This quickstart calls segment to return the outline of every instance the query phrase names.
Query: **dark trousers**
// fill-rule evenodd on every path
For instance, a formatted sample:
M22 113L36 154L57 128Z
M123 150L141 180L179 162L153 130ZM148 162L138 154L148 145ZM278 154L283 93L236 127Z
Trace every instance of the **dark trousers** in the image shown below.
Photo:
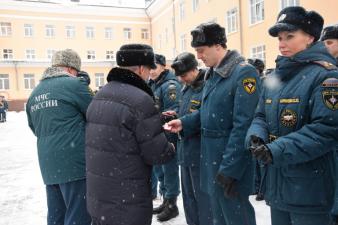
M47 221L47 225L72 225L76 224L81 225L91 225L91 220L90 216L87 211L86 202L86 179L74 181L62 184L46 185L47 203L48 210Z
M0 112L0 122L2 122L6 121L6 112Z
M275 208L271 208L271 219L272 225L328 225L330 220L330 217L328 213L326 214L303 214L284 211L279 210Z
M166 199L175 198L179 195L180 191L179 186L179 178L177 160L176 155L174 158L165 164L161 165L157 165L153 167L156 177L160 183L159 188L160 186L160 194L162 194Z
M200 186L200 167L187 167L181 166L181 180L183 203L186 220L188 225L212 225L212 219L213 221L210 203L208 194L201 191Z
M224 195L220 196L216 194L210 197L211 202L213 218L214 225L256 225L255 214L254 208L249 201L248 196L240 196L236 198L230 199L224 197Z

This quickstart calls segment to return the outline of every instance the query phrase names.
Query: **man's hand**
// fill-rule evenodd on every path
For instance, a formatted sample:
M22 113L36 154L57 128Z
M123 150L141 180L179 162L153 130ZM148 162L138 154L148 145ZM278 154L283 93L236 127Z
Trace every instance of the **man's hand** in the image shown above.
M173 119L175 120L172 120L167 123L163 126L164 130L174 133L178 133L179 132L183 129L181 120L177 119Z
M259 146L264 144L264 141L262 139L255 135L251 135L250 138L250 145L249 149L252 153L258 146L259 148Z
M238 196L237 185L237 180L233 178L229 177L225 177L223 174L219 173L218 173L216 177L216 180L220 186L224 189L224 196L227 198L234 198Z
M270 149L264 144L262 145L261 145L252 150L251 151L252 155L258 160L262 161L264 164L268 164L272 163L272 155Z

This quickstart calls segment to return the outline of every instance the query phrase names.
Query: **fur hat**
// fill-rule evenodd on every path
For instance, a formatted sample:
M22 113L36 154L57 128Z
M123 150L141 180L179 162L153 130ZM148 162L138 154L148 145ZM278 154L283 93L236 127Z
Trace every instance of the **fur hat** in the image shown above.
M166 60L165 56L159 54L155 54L155 63L158 64L163 65L161 66L166 66Z
M193 53L185 52L180 54L174 59L174 60L171 66L175 71L176 76L180 76L189 71L193 69L197 68L198 63Z
M327 39L338 39L338 24L330 26L324 28L322 33L321 40L322 41L326 40Z
M81 59L80 57L74 50L70 49L66 49L64 50L56 51L52 57L52 67L60 67L58 66L68 67L72 68L78 71L82 70L81 69Z
M227 39L226 40L225 29L218 24L213 22L208 22L210 23L203 23L198 26L193 30L191 32L192 37L191 46L194 47L205 46L209 46L217 44L221 44L226 43Z
M265 68L265 64L264 63L261 59L255 58L249 58L248 61L248 63L252 65L261 73L263 72Z
M148 45L142 44L125 44L127 45L122 45L116 54L116 60L118 65L121 66L138 66L143 65L148 66L153 69L156 68L154 53L152 47Z
M321 32L323 27L324 20L321 15L314 11L306 11L303 7L297 6L291 6L293 7L288 7L281 10L277 18L276 24L272 26L269 30L269 34L274 37L277 37L279 32L284 31L295 31L299 29L309 34L314 37L316 42L320 37Z

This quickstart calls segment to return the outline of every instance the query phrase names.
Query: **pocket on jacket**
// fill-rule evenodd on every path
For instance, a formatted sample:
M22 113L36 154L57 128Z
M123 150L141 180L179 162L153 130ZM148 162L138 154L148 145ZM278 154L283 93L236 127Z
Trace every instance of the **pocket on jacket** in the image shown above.
M282 171L283 176L284 176L281 188L281 195L282 199L286 204L302 206L322 206L327 205L328 201L327 200L326 189L324 181L324 172L322 168L314 169L311 165L304 164L300 165L289 166L288 168L283 168Z

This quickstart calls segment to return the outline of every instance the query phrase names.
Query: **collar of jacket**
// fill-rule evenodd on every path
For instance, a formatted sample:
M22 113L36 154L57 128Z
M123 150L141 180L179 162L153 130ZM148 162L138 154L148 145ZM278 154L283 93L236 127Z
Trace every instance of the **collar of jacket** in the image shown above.
M225 78L229 77L231 74L231 73L235 67L235 66L241 62L245 61L245 60L237 51L233 50L234 51L228 50L225 56L222 60L218 67L217 67L213 70L222 77Z
M158 78L155 79L154 82L156 85L159 85L162 84L166 79L167 81L166 76L169 72L169 71L168 69L164 69L166 70L162 71Z
M285 80L289 79L295 75L307 65L309 64L313 64L317 61L322 61L327 62L332 64L336 64L335 58L329 54L325 46L322 42L316 42L310 47L296 54L292 57L278 56L276 60L276 68L275 72L277 76L279 76L281 80Z
M74 77L74 76L67 72L62 68L58 67L48 67L44 72L42 76L41 80L48 79L48 78L61 77L65 76Z
M129 84L138 88L142 90L154 98L153 92L152 91L143 79L133 72L129 70L116 67L111 69L107 77L107 81L109 82L111 81L115 81L123 83Z
M189 85L185 85L183 89L182 90L183 92L187 90L190 87L194 90L196 91L203 87L204 81L204 77L206 73L206 70L202 69L199 69L199 72L197 76L193 82Z

